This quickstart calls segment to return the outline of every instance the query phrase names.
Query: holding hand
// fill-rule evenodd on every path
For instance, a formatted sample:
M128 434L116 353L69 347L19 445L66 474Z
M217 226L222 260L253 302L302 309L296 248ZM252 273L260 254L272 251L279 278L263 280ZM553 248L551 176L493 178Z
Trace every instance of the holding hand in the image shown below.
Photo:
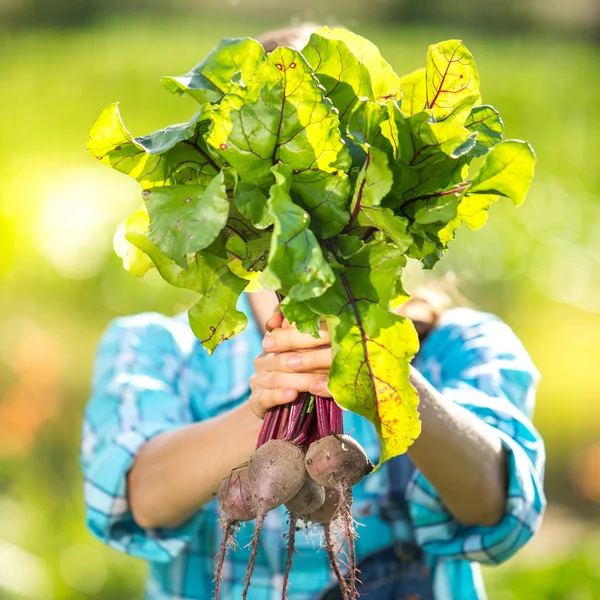
M280 313L276 313L267 323L267 334L263 342L264 351L254 361L255 373L250 379L251 395L249 399L251 410L262 419L269 409L275 406L292 402L300 392L309 392L324 397L332 397L327 388L328 375L332 360L332 354L329 334L324 321L321 325L320 338L316 339L310 335L300 333L295 326L290 326Z

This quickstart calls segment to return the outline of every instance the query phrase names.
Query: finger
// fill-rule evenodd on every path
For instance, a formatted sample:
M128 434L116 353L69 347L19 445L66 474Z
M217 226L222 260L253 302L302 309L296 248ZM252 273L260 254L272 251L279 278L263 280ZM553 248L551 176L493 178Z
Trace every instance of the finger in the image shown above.
M296 399L298 395L298 391L294 389L268 389L264 388L252 393L249 399L250 408L258 417L262 419L268 410L276 406L289 403Z
M328 388L328 380L327 379L315 382L310 385L308 391L316 396L327 398L333 398L332 394Z
M321 382L326 382L328 378L327 374L313 373L287 373L279 371L264 371L256 373L250 388L257 391L261 388L274 389L287 389L292 388L302 392L308 391L311 385Z
M286 329L280 328L274 329L269 337L263 340L263 348L269 352L282 352L303 349L307 349L314 348L326 345L330 345L330 338L329 333L326 329L320 328L320 338L315 338L309 334L300 333L294 326Z
M328 373L331 366L332 358L332 352L331 347L324 347L311 350L306 350L299 352L267 353L263 353L255 362L255 366L256 370L291 372L314 373L319 372Z
M283 319L283 315L277 308L276 311L266 322L265 327L268 333L276 329L282 327Z

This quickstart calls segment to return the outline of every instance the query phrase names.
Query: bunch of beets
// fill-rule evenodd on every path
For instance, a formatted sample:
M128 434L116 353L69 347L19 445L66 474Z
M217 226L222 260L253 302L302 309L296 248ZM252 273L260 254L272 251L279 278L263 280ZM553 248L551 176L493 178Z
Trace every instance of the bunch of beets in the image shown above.
M216 596L218 600L222 567L228 543L238 523L256 519L254 538L242 597L245 598L249 587L264 518L267 512L284 504L289 514L288 549L281 598L286 598L289 575L292 563L297 520L321 524L325 533L325 545L331 566L337 576L344 598L354 598L356 594L356 576L354 543L355 531L351 509L352 487L361 481L373 468L361 446L352 438L343 434L342 411L333 400L302 393L292 404L275 408L267 413L259 438L256 451L247 464L235 469L222 481L218 494L223 519L224 533L216 573ZM330 523L340 518L344 537L347 543L348 579L344 578L338 562L339 549L333 543Z
M322 318L331 336L332 362L327 385L335 400L301 394L294 403L271 410L266 416L254 456L225 479L218 490L225 532L217 567L217 598L225 552L240 521L257 520L243 596L247 596L265 514L283 504L291 514L283 599L286 595L297 519L323 525L329 559L346 600L357 596L351 488L374 468L359 445L342 431L342 409L353 411L373 423L380 441L379 465L404 452L420 433L417 395L409 380L410 362L419 347L414 325L395 311L409 297L402 286L402 272L409 258L430 269L440 260L461 224L479 230L498 196L509 197L517 206L524 201L533 177L535 156L528 142L503 139L504 125L496 109L482 102L474 59L460 40L450 40L429 46L425 67L400 78L371 42L346 30L324 28L314 33L302 52L281 46L267 55L258 41L248 38L222 40L207 58L183 76L162 78L168 91L193 97L201 106L190 121L134 138L122 123L117 103L106 107L91 128L87 149L97 160L137 180L142 186L143 209L133 213L119 227L113 241L126 269L140 277L153 267L168 284L195 292L199 298L188 312L191 329L209 353L244 329L248 317L236 307L241 292L264 288L279 293L281 312L297 330L318 337ZM344 554L332 542L331 521L342 525Z

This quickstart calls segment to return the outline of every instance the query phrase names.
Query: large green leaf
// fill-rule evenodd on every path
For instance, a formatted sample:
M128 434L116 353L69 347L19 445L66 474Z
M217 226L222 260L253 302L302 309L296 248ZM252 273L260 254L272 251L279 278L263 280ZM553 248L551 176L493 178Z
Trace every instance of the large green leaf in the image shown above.
M516 206L520 205L525 199L533 178L536 158L532 147L526 142L515 140L508 140L498 144L486 155L479 171L472 180L469 193L500 195L510 198Z
M328 386L338 404L367 418L374 424L381 442L381 462L404 452L421 431L417 411L418 396L408 380L409 362L418 349L418 338L411 322L389 312L390 301L397 295L398 283L406 260L398 249L380 239L363 245L357 253L351 250L362 244L359 239L344 235L339 244L333 242L329 244L330 250L343 266L343 270L337 271L335 283L320 297L306 302L315 313L326 315L332 337L333 359ZM348 259L342 257L350 252Z
M379 466L387 460L405 452L418 436L421 429L418 411L418 394L409 381L409 362L418 350L418 338L412 322L378 306L357 301L354 306L344 309L338 318L328 318L332 332L333 361L330 372L328 386L339 405L366 418L374 424L381 446Z
M372 101L381 101L400 98L400 80L391 67L381 56L377 47L364 38L344 29L332 29L325 27L312 34L309 43L303 50L303 54L310 64L318 79L325 89L325 93L339 111L341 122L345 124L348 116L355 103L362 98Z
M197 185L156 187L151 190L144 190L143 195L150 218L150 227L149 238L163 254L185 269L188 264L187 255L204 249L213 243L225 225L229 215L229 201L225 185L224 174L221 170L207 187Z
M419 69L407 75L400 78L400 82L402 94L402 98L401 109L403 114L408 117L423 111L426 107L427 96L426 83L426 74L425 69Z
M192 290L200 295L200 300L188 311L191 328L206 349L211 354L220 343L235 336L244 329L247 324L246 314L237 310L236 306L239 296L249 282L236 276L229 270L226 259L219 258L207 252L197 252L189 262L187 269L183 269L165 257L150 240L145 230L141 227L137 229L131 228L126 235L127 240L146 253L153 262L163 279L175 287Z
M222 39L206 58L185 75L174 77L168 76L162 77L162 82L166 89L174 93L183 94L188 94L201 103L214 102L237 86L231 80L236 73L243 82L247 81L253 74L258 66L265 58L265 51L258 42L249 38Z
M309 227L310 217L302 208L294 203L290 197L291 171L286 165L281 164L272 168L276 182L271 188L268 203L269 210L274 220L274 227L268 264L261 277L262 284L269 289L278 290L290 290L285 294L296 300L304 300L319 296L334 282L334 275L324 257L318 241Z
M446 121L463 124L472 107L479 98L479 77L473 57L460 40L450 40L430 46L427 56L426 67L426 78L427 106L437 122Z
M349 166L349 154L341 138L338 117L329 100L324 97L323 88L319 85L306 61L300 53L289 48L281 47L269 54L266 60L259 65L253 77L242 87L226 95L210 114L212 125L206 142L233 167L244 181L266 187L272 182L271 166L282 162L290 166L296 173L315 169L329 173Z
M221 168L210 154L202 138L202 134L206 131L206 113L203 109L188 123L171 126L147 136L133 138L122 123L117 102L104 109L90 130L87 150L101 162L139 181L144 189L160 186L184 184L206 186Z
M485 154L494 146L502 141L504 126L503 122L498 111L491 106L485 105L481 105L473 108L466 121L465 126L468 130L478 133L476 144L470 153L477 157Z

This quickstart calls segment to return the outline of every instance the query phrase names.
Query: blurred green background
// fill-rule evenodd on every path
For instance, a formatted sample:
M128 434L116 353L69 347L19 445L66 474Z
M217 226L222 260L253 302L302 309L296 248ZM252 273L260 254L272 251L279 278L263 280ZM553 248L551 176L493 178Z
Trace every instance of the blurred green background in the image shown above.
M478 60L484 100L499 108L507 126L507 136L530 140L538 153L537 175L529 199L518 211L503 201L492 208L490 222L478 233L462 231L439 268L420 277L425 283L451 277L468 303L503 316L523 340L543 375L535 421L548 443L547 487L550 504L542 531L529 547L506 565L485 571L491 600L600 600L600 460L596 373L600 357L600 59L600 7L597 0L537 0L478 3L474 1L326 0L288 4L271 0L170 0L0 0L0 599L52 600L94 598L112 600L140 598L144 569L142 563L101 546L84 528L81 478L78 467L79 428L88 390L95 346L104 327L115 316L151 309L171 314L183 310L190 298L166 287L153 272L140 281L124 271L111 249L113 228L140 203L138 184L98 164L84 152L87 130L103 106L120 99L124 120L136 136L188 118L195 112L192 100L174 97L160 87L160 75L179 75L201 60L220 37L257 34L269 27L307 21L345 25L373 40L401 75L423 65L428 44L450 38L462 38Z

